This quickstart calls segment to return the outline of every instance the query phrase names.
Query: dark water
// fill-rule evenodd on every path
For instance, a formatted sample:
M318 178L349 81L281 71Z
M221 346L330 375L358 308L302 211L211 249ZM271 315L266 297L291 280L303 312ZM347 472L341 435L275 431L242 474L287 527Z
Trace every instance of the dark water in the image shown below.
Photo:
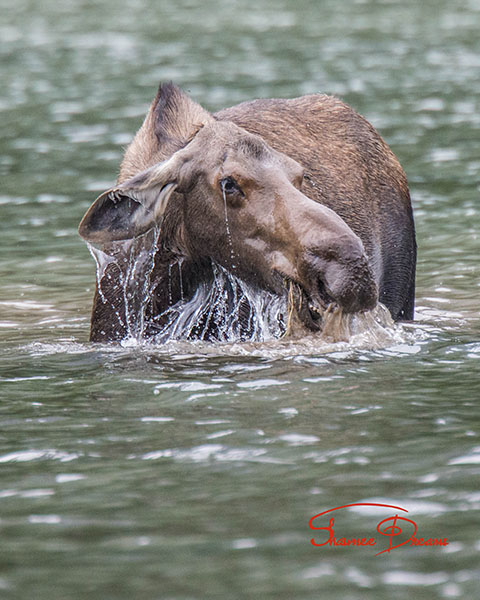
M0 247L0 597L46 599L108 598L164 599L231 598L313 599L474 598L480 594L480 322L479 317L480 1L378 1L250 0L104 1L0 0ZM75 227L93 198L114 181L122 150L138 127L160 80L173 79L211 111L253 97L294 96L317 91L338 94L377 126L406 168L414 200L419 246L416 324L400 330L379 349L341 344L322 352L305 345L284 347L171 345L166 348L93 346L86 342L95 266ZM424 538L448 538L448 547L402 547L374 557L388 539L379 539L377 547L314 548L308 519L330 508L363 500L405 507ZM335 517L339 535L368 538L387 512L345 509Z

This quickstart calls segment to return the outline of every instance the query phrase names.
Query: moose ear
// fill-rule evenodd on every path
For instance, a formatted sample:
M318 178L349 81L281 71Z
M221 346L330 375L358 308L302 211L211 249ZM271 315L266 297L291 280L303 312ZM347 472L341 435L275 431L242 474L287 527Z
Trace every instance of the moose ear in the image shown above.
M122 182L130 178L135 174L146 169L152 165L168 158L180 149L186 146L202 126L214 120L213 116L199 104L194 101L178 87L171 83L167 83L160 86L147 114L144 122L126 151L121 165L118 181Z
M80 235L89 242L104 243L133 238L144 233L154 226L160 224L169 198L176 187L182 166L189 157L188 147L190 142L204 125L214 120L212 115L173 84L161 85L142 126L126 151L120 170L117 186L103 193L93 204L82 219L79 228Z
M169 199L177 184L176 179L175 167L178 161L173 157L167 161L158 164L115 187L108 190L99 196L85 214L79 226L79 235L87 241L104 244L109 242L130 239L134 238L144 233L156 225L160 225Z
M183 146L194 136L198 129L207 123L214 120L212 115L171 82L160 86L151 108L154 132L160 147L172 145L171 150L175 147L174 151Z

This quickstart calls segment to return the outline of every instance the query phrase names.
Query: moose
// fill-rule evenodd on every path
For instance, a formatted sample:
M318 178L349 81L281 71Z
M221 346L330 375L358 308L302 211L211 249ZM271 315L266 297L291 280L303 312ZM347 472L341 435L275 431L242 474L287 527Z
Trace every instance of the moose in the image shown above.
M190 309L186 338L218 340L220 328L212 308L222 295L224 312L236 310L238 339L249 339L252 329L251 298L257 294L286 300L282 306L296 315L296 323L307 331L321 331L324 313L330 305L349 313L368 311L381 302L396 321L413 319L416 257L415 231L407 177L394 154L369 122L336 97L315 94L293 99L264 99L249 101L211 114L172 83L161 85L143 123L123 157L116 185L99 196L82 219L78 233L102 255L92 312L90 340L95 341L119 341L131 334L134 320L136 334L152 338L174 316L178 319ZM211 308L196 314L199 322L193 323L192 301L200 295ZM279 336L286 328L287 314L277 315ZM214 285L219 270L226 275L223 285ZM239 299L238 288L245 284L251 292Z

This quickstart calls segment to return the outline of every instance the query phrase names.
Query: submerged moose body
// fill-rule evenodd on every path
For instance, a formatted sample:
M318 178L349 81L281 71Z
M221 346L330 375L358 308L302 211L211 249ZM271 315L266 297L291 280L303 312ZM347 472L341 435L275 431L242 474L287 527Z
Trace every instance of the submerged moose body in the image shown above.
M396 157L372 126L340 100L324 95L310 95L291 100L274 99L246 102L211 115L173 84L161 85L143 124L126 151L116 186L102 194L88 210L78 229L97 259L97 284L91 320L91 341L113 341L131 336L161 341L174 338L226 340L260 339L282 336L291 324L308 331L321 331L325 312L335 306L345 313L365 312L382 302L395 320L413 319L416 251L414 224L406 177Z

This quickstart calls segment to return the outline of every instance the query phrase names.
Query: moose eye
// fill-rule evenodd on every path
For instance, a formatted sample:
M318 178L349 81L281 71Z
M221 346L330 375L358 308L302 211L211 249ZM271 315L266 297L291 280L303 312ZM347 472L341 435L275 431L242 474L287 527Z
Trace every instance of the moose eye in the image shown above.
M242 193L240 188L236 181L233 177L229 176L220 181L220 185L222 190L225 194L230 195L235 193L238 192Z

